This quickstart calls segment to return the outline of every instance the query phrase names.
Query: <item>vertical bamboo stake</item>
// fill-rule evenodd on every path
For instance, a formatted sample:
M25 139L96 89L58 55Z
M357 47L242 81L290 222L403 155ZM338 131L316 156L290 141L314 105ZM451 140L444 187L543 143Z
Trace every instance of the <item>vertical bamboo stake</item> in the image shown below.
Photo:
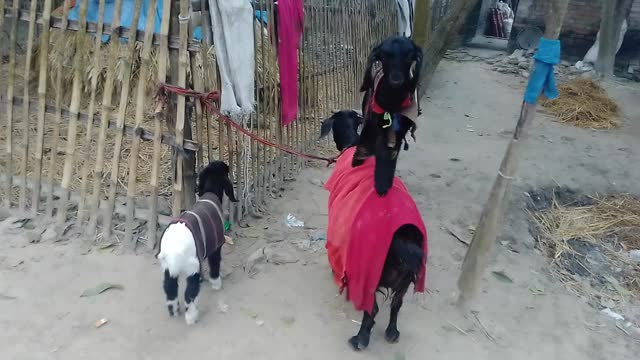
M140 72L137 87L135 117L135 134L141 129L145 109L147 80L151 64L150 58L155 21L156 0L150 0L148 3L147 16L141 57ZM134 134L132 141L132 146L130 151L127 190L126 215L125 236L124 241L129 250L135 251L138 239L133 237L133 231L135 219L135 199L137 183L137 179L138 161L140 145L140 138Z
M20 184L19 207L20 211L26 210L27 188L27 167L29 156L30 115L29 111L30 107L30 102L29 86L30 78L31 60L33 53L33 46L34 38L37 1L31 0L27 42L27 49L25 63L25 70L23 78L23 102L23 133L22 156L20 166Z
M101 216L99 211L100 201L100 186L104 175L105 151L108 126L112 109L112 101L113 97L116 65L119 56L120 40L119 34L122 5L122 0L116 0L114 14L111 25L114 31L111 36L110 41L110 45L107 63L107 69L103 93L101 117L101 122L99 130L94 175L93 189L91 201L91 217L87 229L87 234L93 236L96 230L98 218ZM111 213L105 212L103 218L111 218ZM117 172L118 169L112 169Z
M150 216L148 224L147 234L148 240L147 248L155 248L157 243L158 204L158 194L160 166L161 148L162 124L162 117L166 114L156 111L154 118L154 132L153 151L152 166L150 182L151 187L150 202ZM160 37L160 44L158 62L158 82L163 84L166 80L167 74L167 65L169 45L168 40L169 29L171 14L171 2L163 0L163 13L161 22Z
M197 167L195 168L201 168L204 166L203 161L203 157L204 149L203 144L205 144L204 137L204 116L201 101L195 101L196 123L195 139L202 149L196 153ZM204 60L202 50L194 56L191 56L191 71L194 89L199 92L204 92Z
M86 213L86 202L88 182L90 155L92 151L93 127L94 117L96 105L96 98L98 78L98 74L102 69L102 55L101 51L102 43L102 37L104 25L104 18L105 0L100 0L99 4L97 29L95 35L94 58L94 69L98 70L93 74L91 84L91 90L88 114L88 118L86 130L85 143L83 147L83 163L81 173L81 180L80 197L78 207L78 223L81 224L84 222ZM98 182L101 180L94 177L94 181Z
M186 87L186 71L188 64L187 44L188 40L189 3L188 0L180 0L179 27L180 31L179 34L179 58L178 81L178 86L182 87ZM183 156L177 156L176 167L176 177L174 180L174 190L175 194L173 206L173 213L175 217L180 212L185 195L184 190L183 165L184 160ZM182 145L184 141L185 113L186 104L184 96L178 96L176 128L176 143Z
M256 110L255 117L255 131L258 136L260 136L260 121L261 115L260 92L260 84L264 87L264 83L262 80L258 66L259 61L258 48L261 44L263 36L262 31L262 12L260 12L260 16L258 20L254 20L257 24L258 30L256 35L254 35L254 56L256 85L255 88ZM260 145L258 142L254 142L255 146L255 169L253 186L254 192L254 198L255 206L257 207L260 201L261 193L261 181L259 180L260 168ZM264 10L260 1L259 0L257 6L260 11ZM256 38L259 34L260 39Z
M50 26L43 26L40 40L39 61L40 66L39 71L38 100L38 114L37 133L34 170L34 186L32 192L32 215L37 215L40 202L40 196L42 168L44 137L45 116L47 77L50 30ZM50 24L52 0L45 0L43 16L43 24Z
M126 112L129 100L131 74L132 70L132 63L135 52L137 32L142 0L136 0L135 4L134 13L128 38L128 47L126 57L122 58L124 65L124 73L116 127L114 153L112 160L108 203L104 215L104 239L110 239L112 228L112 216L115 205L118 183L118 176L120 164ZM112 40L117 42L117 39Z
M64 224L67 219L67 209L70 193L71 179L72 181L77 134L77 125L80 108L80 103L82 92L82 83L83 69L81 69L82 61L82 56L75 56L73 66L74 70L70 108L69 125L67 135L66 151L66 156L64 164L62 182L62 194L57 215L57 223L59 226ZM79 11L79 30L77 36L82 39L86 34L88 0L82 0Z
M7 87L7 110L6 145L6 167L7 171L6 175L5 190L6 197L4 200L4 208L10 208L13 189L12 185L13 167L13 152L12 148L13 142L13 107L16 65L17 33L19 2L14 0L12 10L12 18L13 22L11 27L10 40L9 67L9 77ZM3 13L1 17L5 17Z
M50 187L47 197L46 216L53 217L54 202L53 189L55 172L58 167L57 158L58 146L60 135L60 130L62 118L62 102L63 92L62 88L63 66L60 66L56 74L55 93L56 91L54 122L50 155L51 156L49 164L48 182ZM69 8L71 4L70 0L65 0L63 7L62 30L59 31L64 32L68 25L68 18Z
M458 280L458 287L460 291L458 305L463 307L468 304L476 293L478 285L482 276L495 242L499 224L508 201L510 188L518 165L519 157L523 151L523 145L527 134L528 128L535 118L536 105L523 102L519 118L512 139L509 143L490 193L489 198L483 209L471 243L463 262L461 274ZM553 0L546 18L544 38L549 39L557 39L559 35L567 8L568 0Z

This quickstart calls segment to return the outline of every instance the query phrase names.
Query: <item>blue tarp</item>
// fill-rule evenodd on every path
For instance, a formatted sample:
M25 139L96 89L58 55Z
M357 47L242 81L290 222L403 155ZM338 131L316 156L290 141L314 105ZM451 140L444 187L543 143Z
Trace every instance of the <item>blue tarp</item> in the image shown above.
M133 16L135 5L135 0L123 0L120 21L122 27L130 28L133 20ZM87 12L87 22L97 22L99 14L99 6L100 0L89 0ZM149 2L148 0L142 0L141 10L137 27L139 31L144 31L146 25ZM115 4L116 0L105 0L104 21L105 24L111 24L115 10ZM161 24L162 14L162 8L163 0L157 0L156 5L156 18L154 28L154 33L159 33ZM69 14L69 20L78 20L80 8L82 0L79 0ZM108 42L110 37L109 35L103 35L102 42ZM123 43L128 40L122 39Z
M560 62L560 54L561 50L560 41L541 38L537 51L534 57L535 61L534 68L529 78L527 88L525 92L524 101L529 104L535 104L539 96L543 93L549 99L554 99L559 96L554 75L554 66Z

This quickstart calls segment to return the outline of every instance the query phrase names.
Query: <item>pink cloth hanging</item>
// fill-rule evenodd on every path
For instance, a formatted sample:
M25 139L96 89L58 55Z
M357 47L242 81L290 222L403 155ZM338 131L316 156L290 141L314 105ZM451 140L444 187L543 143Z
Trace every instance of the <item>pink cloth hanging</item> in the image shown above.
M297 116L298 108L298 51L303 31L304 13L302 0L277 0L277 6L278 14L277 18L278 54L278 60L280 75L281 110L281 121L283 125L287 125L294 121Z

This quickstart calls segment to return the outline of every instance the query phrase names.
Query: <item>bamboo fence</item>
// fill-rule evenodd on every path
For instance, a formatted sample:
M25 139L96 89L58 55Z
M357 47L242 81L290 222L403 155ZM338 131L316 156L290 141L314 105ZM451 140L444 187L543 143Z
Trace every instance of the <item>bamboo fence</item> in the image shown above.
M214 48L209 35L195 41L192 30L199 25L203 34L211 34L207 0L194 9L192 0L149 0L146 15L142 13L142 0L135 0L133 25L143 14L147 20L145 26L126 28L120 22L123 0L116 0L112 23L105 23L105 0L0 0L0 201L0 206L22 210L52 218L61 227L73 223L93 242L120 242L127 248L135 248L139 242L153 249L163 226L195 199L193 184L197 170L213 160L221 159L228 163L240 203L224 205L229 220L239 222L260 214L264 207L281 189L284 181L292 180L308 162L264 145L238 132L220 118L206 112L197 101L175 96L163 107L153 101L158 82L164 82L201 91L219 90L220 82ZM360 102L359 85L370 48L396 31L395 1L349 0L304 0L305 22L299 58L299 112L297 120L287 127L280 124L279 77L275 44L273 0L253 0L254 10L266 12L266 22L254 17L256 107L246 126L257 136L305 152L332 152L317 141L319 123L336 109L358 107ZM199 11L201 24L178 22ZM88 14L89 2L99 2L98 14ZM156 5L162 8L162 18L156 18ZM157 22L161 31L152 33Z

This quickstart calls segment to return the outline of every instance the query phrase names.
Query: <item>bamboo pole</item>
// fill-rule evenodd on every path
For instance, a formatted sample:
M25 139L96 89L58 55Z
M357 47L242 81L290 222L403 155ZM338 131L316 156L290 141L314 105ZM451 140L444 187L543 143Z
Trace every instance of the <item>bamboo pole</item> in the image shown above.
M120 43L118 36L112 35L109 51L107 65L107 69L103 92L101 122L99 131L94 175L93 189L91 203L91 217L87 229L87 234L91 236L95 235L98 219L100 216L99 208L100 200L100 187L102 179L104 175L104 162L107 132L109 123L109 117L112 110L112 102L113 98L116 64L118 60ZM119 28L123 0L116 0L114 13L111 26L115 29ZM104 218L110 218L112 213L102 212ZM116 173L118 169L113 169Z
M48 179L48 184L54 184L55 169L60 165L57 162L57 152L60 135L60 130L62 118L62 102L63 92L62 88L63 66L60 66L56 74L55 93L56 91L55 104L54 125L53 129L51 146ZM52 191L47 194L46 216L53 217L54 201L54 197ZM71 2L70 0L65 0L63 7L63 16L62 21L63 29L67 27L69 9Z
M69 111L70 113L66 147L66 156L64 164L62 182L62 194L57 215L57 223L60 227L67 221L67 210L69 198L71 182L73 173L75 150L76 146L78 117L80 109L80 103L82 92L82 83L83 69L81 69L82 61L82 56L75 56L73 65L74 69L71 100ZM81 38L85 36L87 19L88 0L82 0L79 11L79 15L80 29L77 35Z
M19 210L23 212L26 208L27 190L26 184L27 182L27 166L29 158L29 136L30 130L29 85L30 79L31 61L33 53L33 47L35 27L35 22L37 6L37 1L31 0L27 40L27 49L25 63L25 70L23 78L23 96L25 100L23 104L23 131L22 156L20 166L20 170L21 178L20 183L19 206Z
M44 129L45 125L47 78L50 31L50 26L43 26L40 39L39 62L40 67L39 69L38 102L39 102L37 118L37 130L34 171L34 186L32 190L32 207L31 211L33 216L37 215L39 209L41 188L44 142ZM52 0L45 0L44 4L43 15L44 23L49 23L51 17L52 7Z
M130 84L132 68L132 63L136 48L135 41L130 40L136 38L137 31L141 8L142 0L136 0L135 4L131 30L131 36L128 45L126 57L120 59L124 62L124 74L122 84L117 123L116 127L114 153L112 160L108 204L104 216L104 239L110 239L112 230L112 215L115 204L118 184L118 178L123 138L123 133L127 107L129 102ZM179 144L182 144L181 139L177 139Z
M180 38L178 66L178 86L182 87L186 87L186 71L188 64L187 50L188 34L189 4L188 0L180 0L179 27L179 38ZM173 207L173 215L177 216L181 209L185 198L184 187L183 169L184 157L180 154L176 160L176 177L174 180L174 191L175 193ZM175 127L175 131L176 139L179 144L183 142L184 138L185 118L185 112L186 104L184 96L179 96L177 106L177 117Z
M141 55L141 67L137 87L135 117L135 129L141 129L144 113L146 101L146 90L147 80L151 66L151 60L150 58L155 21L156 5L156 0L149 0L148 5L142 54ZM132 136L132 146L130 151L128 175L127 192L125 235L124 239L125 245L130 251L135 251L137 243L137 238L133 238L136 187L137 187L137 178L138 162L140 146L140 138L137 136Z
M148 239L147 247L152 249L156 247L157 242L158 204L159 175L160 169L161 147L162 125L162 120L166 113L157 110L154 117L154 134L153 149L152 166L150 182L151 187L150 202L150 215L148 223L147 235ZM171 2L163 0L163 14L161 22L159 55L158 66L158 82L162 83L166 82L167 74L167 65L169 54L168 38L169 36L169 28L171 16Z
M204 86L203 82L204 74L204 61L203 54L200 52L191 57L191 71L194 89L199 92L204 92ZM195 139L201 146L205 144L204 137L204 116L201 101L195 101L195 107L196 117L195 115L196 125ZM201 168L205 165L203 163L204 159L203 156L204 150L196 152L197 168Z
M12 184L13 162L13 151L12 147L13 143L13 103L16 68L17 34L18 21L17 16L19 8L19 2L14 0L12 9L13 21L10 32L9 69L9 75L7 87L7 94L8 102L7 106L6 161L7 180L5 184L5 191L6 197L4 201L4 208L11 208L11 201L13 190Z
M93 75L91 81L91 90L88 114L89 117L87 122L86 129L85 143L83 149L83 163L81 173L81 177L80 200L78 206L78 223L83 224L86 213L86 203L89 169L89 165L93 135L93 124L96 105L96 99L98 76ZM102 55L101 51L102 43L102 37L104 25L104 18L105 0L100 0L99 4L97 30L96 29L94 52L94 63L96 69L102 69ZM101 179L94 178L94 182L99 182Z
M489 259L495 243L499 225L509 198L511 183L516 174L519 158L522 152L528 129L535 117L536 105L523 102L519 118L512 138L508 146L490 193L489 198L483 209L473 238L464 260L461 274L458 280L458 287L460 291L458 305L462 307L467 306L477 292L477 288ZM554 0L547 15L544 37L548 39L557 39L559 35L562 24L567 8L568 0Z

